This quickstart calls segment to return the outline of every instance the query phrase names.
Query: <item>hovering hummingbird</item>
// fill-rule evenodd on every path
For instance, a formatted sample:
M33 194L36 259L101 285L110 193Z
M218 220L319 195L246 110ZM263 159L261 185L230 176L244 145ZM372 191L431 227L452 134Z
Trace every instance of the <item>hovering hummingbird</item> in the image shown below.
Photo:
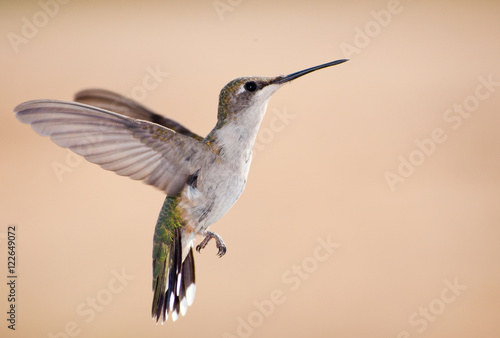
M67 148L106 169L155 186L167 194L156 224L153 243L153 289L152 318L163 323L171 315L174 322L180 314L185 315L188 307L193 303L195 292L195 278L193 250L195 235L205 236L195 249L199 252L214 238L220 258L227 252L221 236L207 229L230 209L244 190L252 157L252 149L270 97L283 85L310 72L342 63L348 60L342 59L283 76L271 77L243 77L232 80L220 91L217 122L212 131L204 138L173 121L157 114L138 103L118 94L105 90L93 89L81 91L75 95L75 102L51 100L35 100L22 103L14 109L19 120L30 125L41 136L50 136L51 140L60 146Z

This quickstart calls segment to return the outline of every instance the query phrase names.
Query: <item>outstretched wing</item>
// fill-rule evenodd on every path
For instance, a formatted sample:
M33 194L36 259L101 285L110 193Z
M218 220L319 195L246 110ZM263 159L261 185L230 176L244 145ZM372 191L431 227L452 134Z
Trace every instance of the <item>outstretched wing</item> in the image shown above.
M48 136L57 144L85 157L86 159L120 175L143 181L164 191L170 196L177 195L182 189L189 175L195 171L205 161L214 156L208 145L198 140L154 123L135 119L102 109L78 103L52 100L35 100L20 104L15 108L16 116L21 122L29 124L38 133L43 136Z
M192 137L201 141L204 138L192 132L180 124L172 120L155 113L139 103L124 96L107 90L99 89L87 89L76 93L74 100L81 103L100 108L133 118L152 122L166 127L184 135Z

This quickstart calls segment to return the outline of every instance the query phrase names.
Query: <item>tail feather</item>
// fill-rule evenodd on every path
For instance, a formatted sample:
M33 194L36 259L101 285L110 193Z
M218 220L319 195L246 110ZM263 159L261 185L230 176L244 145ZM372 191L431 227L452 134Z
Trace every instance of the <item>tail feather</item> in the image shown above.
M180 313L184 316L187 310L188 306L192 305L194 299L195 289L194 259L192 246L187 256L182 265L182 272L181 285L179 294L180 304Z
M157 322L161 319L162 323L166 321L170 315L174 322L180 314L185 315L187 307L191 305L194 299L195 287L194 257L190 240L189 245L183 244L183 236L186 236L183 226L172 226L175 222L171 213L175 211L177 205L172 205L176 200L170 201L168 196L156 227L154 239L153 260L153 290L154 294L152 308L152 316ZM183 250L188 250L187 254L183 253Z

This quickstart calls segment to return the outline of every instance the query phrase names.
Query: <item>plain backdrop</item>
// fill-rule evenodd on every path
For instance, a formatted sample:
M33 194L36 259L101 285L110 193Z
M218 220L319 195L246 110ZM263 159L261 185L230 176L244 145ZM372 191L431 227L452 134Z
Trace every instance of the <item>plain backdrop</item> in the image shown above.
M500 84L499 1L263 1L231 0L170 2L166 1L0 1L0 119L0 281L0 336L5 337L492 337L500 336L500 135L499 130ZM219 260L212 242L201 254L195 253L197 295L185 318L157 326L151 319L151 252L154 226L165 194L142 183L107 172L43 138L14 118L13 107L26 100L43 98L71 100L75 92L87 88L104 88L126 95L204 135L215 125L219 90L233 78L250 75L271 76L286 74L339 58L350 58L350 62L307 75L280 89L271 100L259 134L246 190L230 212L210 229L219 233L227 243L228 253ZM7 226L17 225L16 331L8 330Z

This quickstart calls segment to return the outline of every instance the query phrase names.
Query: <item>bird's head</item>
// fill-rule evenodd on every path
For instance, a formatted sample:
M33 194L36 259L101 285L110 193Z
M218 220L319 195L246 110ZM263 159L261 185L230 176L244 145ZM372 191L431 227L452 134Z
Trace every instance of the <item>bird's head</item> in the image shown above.
M348 60L346 59L341 59L297 72L284 76L282 75L274 77L243 77L235 79L230 82L221 90L219 98L218 117L218 121L219 127L230 121L237 121L239 120L260 122L265 112L269 100L274 93L284 85L297 78L317 70L339 64Z

